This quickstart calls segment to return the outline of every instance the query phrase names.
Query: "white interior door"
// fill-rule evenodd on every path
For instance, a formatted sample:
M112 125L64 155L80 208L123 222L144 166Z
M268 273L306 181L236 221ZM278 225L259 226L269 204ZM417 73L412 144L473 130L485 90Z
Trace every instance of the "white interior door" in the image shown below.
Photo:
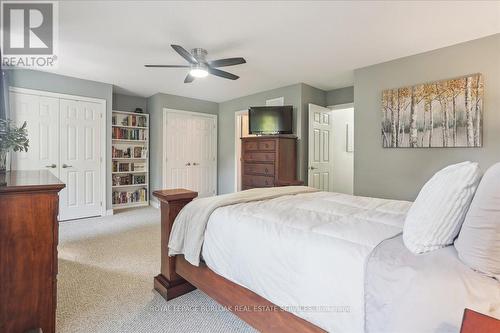
M102 198L101 193L101 151L101 130L100 126L102 114L100 104L97 103L60 99L60 179L67 185L60 193L60 211L59 218L62 220L101 215Z
M241 191L242 186L241 167L241 138L245 137L256 136L249 133L249 121L248 110L243 110L235 112L235 175L235 191Z
M200 197L204 197L216 195L217 179L216 161L217 157L216 147L217 141L217 131L216 118L211 116L199 115L187 112L175 112L167 111L165 119L165 161L164 188L184 188L197 191Z
M324 191L332 191L333 185L333 179L332 175L333 167L332 158L333 154L332 145L333 130L332 123L332 111L327 108L312 104L309 104L309 132L308 149L309 153L308 162L308 185Z
M48 169L57 177L59 177L59 99L55 98L10 92L11 118L20 127L26 120L29 142L28 152L17 152L12 154L12 170L35 170Z
M190 151L191 143L188 141L189 137L189 126L188 117L182 114L172 113L166 113L166 126L164 129L164 142L166 146L164 149L166 152L165 160L166 166L166 175L164 175L164 188L187 188L191 186L188 176L188 167L192 165L190 159L191 155Z
M216 194L216 135L216 124L215 119L211 117L195 116L190 120L192 149L190 149L191 153L191 164L190 171L193 182L193 187L197 189L200 197L212 196Z

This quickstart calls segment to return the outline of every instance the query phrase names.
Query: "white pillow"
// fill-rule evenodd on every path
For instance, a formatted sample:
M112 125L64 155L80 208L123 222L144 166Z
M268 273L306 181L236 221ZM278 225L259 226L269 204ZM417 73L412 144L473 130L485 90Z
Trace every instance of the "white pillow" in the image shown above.
M439 171L424 185L415 201L409 210L405 222L403 232L403 239L406 246L413 253L423 253L444 247L452 244L460 229L480 179L480 170L477 163L469 162L464 162L455 165L451 165Z
M470 267L486 274L500 279L500 162L489 168L483 177L472 202L459 235L455 243L456 248L460 259Z

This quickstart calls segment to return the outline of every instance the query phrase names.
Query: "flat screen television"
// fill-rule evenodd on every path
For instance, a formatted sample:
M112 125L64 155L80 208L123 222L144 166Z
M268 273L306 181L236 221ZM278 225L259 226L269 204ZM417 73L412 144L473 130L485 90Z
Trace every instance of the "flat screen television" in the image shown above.
M293 106L266 106L264 107L250 107L249 112L249 134L293 134Z

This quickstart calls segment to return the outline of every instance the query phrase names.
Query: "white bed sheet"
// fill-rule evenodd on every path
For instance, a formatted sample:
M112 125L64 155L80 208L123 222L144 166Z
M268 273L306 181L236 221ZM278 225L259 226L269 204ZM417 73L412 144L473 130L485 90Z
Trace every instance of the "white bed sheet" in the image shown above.
M220 275L253 291L277 305L330 332L363 332L364 322L364 272L366 259L377 244L401 232L406 213L412 203L323 192L278 197L270 200L246 203L219 208L212 213L206 229L202 255L208 267Z
M451 246L420 255L414 255L404 246L401 235L382 242L373 252L367 264L365 289L366 301L366 333L458 333L460 330L463 312L466 307L500 319L500 282L492 278L473 270L459 260L456 249Z

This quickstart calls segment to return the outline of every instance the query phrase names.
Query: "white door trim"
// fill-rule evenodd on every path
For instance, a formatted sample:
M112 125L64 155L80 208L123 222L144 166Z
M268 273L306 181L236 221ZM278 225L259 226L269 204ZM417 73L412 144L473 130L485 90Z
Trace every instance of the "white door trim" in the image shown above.
M19 93L34 95L48 97L61 98L65 99L97 103L106 105L106 99L101 99L82 96L68 94L58 93L32 89L16 87L10 87L8 91Z
M248 110L241 110L235 112L235 169L234 188L234 192L237 192L241 188L239 184L241 180L240 174L241 170L241 140L240 142L241 136L241 116L247 114L248 114Z
M162 184L162 188L167 188L167 144L166 146L167 138L167 115L172 113L176 113L185 115L189 115L205 117L213 119L215 123L215 136L216 140L214 149L216 158L215 161L215 173L214 177L215 191L215 195L219 194L218 193L218 154L217 150L218 134L218 116L213 114L174 109L167 108L163 108L162 133Z
M106 216L107 214L106 207L107 209L107 188L106 165L106 147L108 140L107 141L106 130L107 130L106 121L107 116L106 111L106 100L104 99L93 98L81 96L59 93L16 87L9 87L10 92L26 94L39 96L73 100L97 103L101 105L101 138L106 138L101 141L101 165L100 165L102 185L101 206L101 216Z

